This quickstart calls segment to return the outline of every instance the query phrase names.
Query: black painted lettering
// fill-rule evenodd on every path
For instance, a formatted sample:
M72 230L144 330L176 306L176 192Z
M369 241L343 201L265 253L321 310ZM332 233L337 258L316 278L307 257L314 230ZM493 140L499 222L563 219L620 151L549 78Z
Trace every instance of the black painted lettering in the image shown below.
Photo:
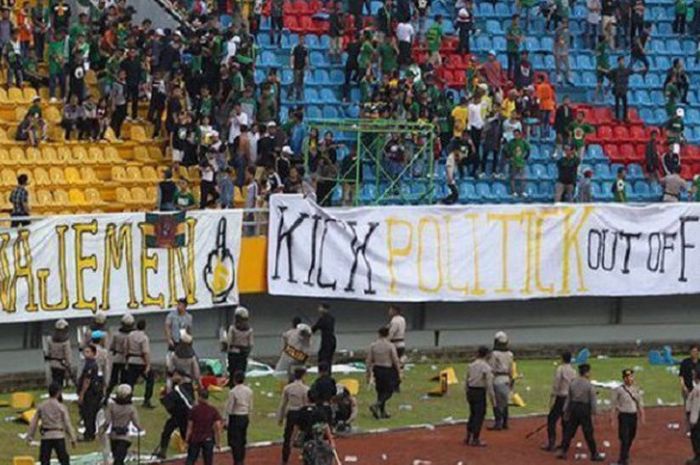
M374 222L368 223L368 229L366 234L362 243L359 242L355 226L356 226L356 222L352 221L347 223L353 231L353 239L350 245L353 256L353 263L351 267L347 285L344 289L347 292L354 292L354 280L358 265L359 254L361 253L366 268L367 286L363 293L367 294L373 294L377 291L372 290L372 270L370 262L366 257L367 246L372 235L379 225L379 222Z

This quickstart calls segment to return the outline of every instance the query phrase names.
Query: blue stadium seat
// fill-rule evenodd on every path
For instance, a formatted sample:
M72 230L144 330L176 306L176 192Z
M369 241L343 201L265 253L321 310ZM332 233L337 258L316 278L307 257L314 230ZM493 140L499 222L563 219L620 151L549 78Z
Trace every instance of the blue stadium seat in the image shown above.
M540 201L544 200L544 196L539 192L537 184L534 182L527 182L525 187L525 191L530 198L536 201Z
M583 73L583 86L591 88L595 88L597 84L596 75L592 72L588 71Z
M690 108L686 110L685 120L687 125L688 124L694 126L700 124L700 112L696 109L694 108Z
M555 68L555 62L554 57L550 54L548 54L544 56L545 69L550 70L554 70Z
M491 187L491 191L496 201L503 203L509 202L512 198L508 192L505 185L501 183L493 183Z
M362 178L364 182L370 182L375 180L376 178L375 173L376 175L376 169L368 164L367 165L366 163L362 165L362 174L363 178Z
M321 37L320 35L320 47L325 50L327 50L330 48L330 44L331 40L330 41L330 36L326 35L322 35Z
M691 40L684 40L682 46L683 44L683 54L687 56L694 56L697 50L697 46L695 42ZM700 12L696 12L696 14L700 14Z
M282 70L281 78L281 82L283 86L287 86L292 84L293 82L293 73L291 69L286 69L286 68Z
M486 36L479 36L476 41L476 45L475 50L478 51L485 52L489 51L492 47L492 43L490 38Z
M494 5L488 2L481 2L477 4L478 6L478 11L479 9L478 15L482 17L490 17L494 16Z
M500 52L504 52L506 49L506 40L505 38L501 36L496 36L498 37L494 37L492 47L495 51ZM484 50L488 52L488 49Z
M325 104L333 104L338 103L338 99L335 94L333 90L330 88L322 88L320 92L320 97L321 101Z
M657 34L653 35L654 36L658 36L669 35L673 34L672 26L671 23L667 22L660 22L656 24L658 31L657 29Z
M500 2L496 4L495 9L495 15L497 16L504 17L508 17L512 15L512 12L508 5L503 2ZM482 5L486 3L488 2L482 2Z
M592 192L594 200L599 201L609 201L613 199L613 195L611 190L612 184L611 182L605 182L601 183L595 182L592 186Z
M637 197L641 200L647 201L652 200L651 191L649 185L646 181L639 180L639 181L634 182L634 191Z
M377 191L376 187L374 183L364 183L360 192L359 196L360 202L364 204L368 204L374 201L377 196Z
M541 180L545 180L550 179L547 170L546 166L541 164L535 164L527 166L531 169L531 177L535 179Z
M223 29L227 29L231 26L233 19L230 15L223 14L219 16L219 20L220 24Z
M462 180L459 185L459 197L461 203L473 203L478 202L480 198L473 183L468 181Z
M644 178L644 174L640 165L636 163L631 163L627 165L627 177L631 180L642 179Z
M502 31L500 22L496 20L487 20L486 25L486 32L487 32L494 35L499 35L503 34L503 31Z
M554 184L551 182L540 182L539 185L539 198L543 200L550 201L554 199Z
M483 201L488 202L494 202L496 198L491 191L490 185L486 182L478 182L476 185L476 190L479 197L483 199Z
M314 105L309 105L305 110L305 116L311 119L321 119L322 117L322 112L320 108L318 106Z
M284 35L283 33L281 44L283 49L291 49L292 47L298 43L298 35L293 33L285 33Z
M324 105L322 113L323 114L323 118L328 119L338 119L340 116L336 106L332 105Z
M337 69L332 69L330 75L330 83L334 85L339 85L343 84L345 79L342 71ZM356 100L357 101L360 99Z
M600 163L595 165L595 173L594 175L596 179L604 181L605 180L610 180L614 179L614 174L611 174L610 166L602 163Z
M271 67L275 67L278 65L277 61L276 56L273 52L269 51L263 51L261 55L261 64L264 66Z
M257 38L259 45L263 47L271 46L270 37L268 34L259 34Z
M588 70L594 70L595 68L593 63L590 57L585 55L579 55L576 60L576 67L577 69Z
M329 85L330 81L327 71L322 69L316 69L314 72L314 80L315 84L320 86L324 86L324 87Z
M310 57L310 63L315 66L320 66L325 67L330 65L330 63L326 55L320 52L311 52Z
M667 40L666 43L666 49L667 53L674 55L679 55L683 53L682 47L680 42L675 39L671 39L673 40Z
M651 109L647 108L642 108L639 113L642 120L643 121L649 124L651 124L652 121L654 117L653 115L653 111ZM649 104L650 106L650 101Z
M309 49L314 50L322 49L318 38L319 37L314 34L309 34L305 36L306 38L306 45Z
M524 49L532 53L533 52L538 51L540 50L540 46L539 41L536 37L526 37L525 43L524 45Z
M601 146L596 144L590 144L587 148L587 158L595 160L598 159L606 159L606 157L603 151Z
M345 111L347 117L351 119L355 119L359 118L360 114L360 110L358 105L354 104L347 106L346 111L346 113Z
M651 106L652 102L650 97L647 91L643 90L639 90L635 92L637 103L638 105L647 106Z
M629 81L629 85L630 89L636 89L634 90L640 89L645 87L645 83L644 80L641 75L635 74L630 77Z
M255 83L259 85L260 84L264 81L266 77L264 72L262 69L258 68L255 71L254 75L254 79Z

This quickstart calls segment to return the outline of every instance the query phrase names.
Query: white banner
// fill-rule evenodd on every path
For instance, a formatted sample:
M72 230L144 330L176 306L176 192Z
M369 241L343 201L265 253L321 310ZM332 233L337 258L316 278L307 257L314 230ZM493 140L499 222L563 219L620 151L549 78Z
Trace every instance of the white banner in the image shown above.
M700 204L685 203L630 206L611 204L505 205L370 207L347 209L323 209L300 196L278 195L271 199L268 250L268 285L270 294L384 301L458 301L524 299L569 296L619 296L700 293Z
M138 313L172 309L179 298L187 298L190 308L206 308L219 305L232 305L238 302L237 270L240 253L242 214L241 210L207 210L178 214L153 214L135 213L65 216L58 216L34 222L27 227L0 230L0 323L5 323L90 316L99 309L110 315L118 315L128 312Z

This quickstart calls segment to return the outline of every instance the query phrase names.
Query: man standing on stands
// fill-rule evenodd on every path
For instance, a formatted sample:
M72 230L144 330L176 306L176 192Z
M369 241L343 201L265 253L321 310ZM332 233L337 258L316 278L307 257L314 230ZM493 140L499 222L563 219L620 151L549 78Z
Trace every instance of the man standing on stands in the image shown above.
M27 186L29 183L28 176L24 173L17 176L17 186L12 191L9 198L12 208L10 216L13 217L27 217L30 215L29 196ZM30 224L30 221L26 220L11 221L11 227L16 228L14 227L26 226Z
M576 372L571 363L572 357L572 353L567 351L562 353L560 365L556 369L550 397L550 410L547 419L547 425L548 443L541 448L549 452L555 451L556 443L556 430L557 422L561 420L563 432L566 423L563 420L564 406L566 402L571 381L576 377Z
M318 308L319 318L311 328L314 333L320 330L321 336L321 341L318 353L318 366L324 363L328 366L330 372L332 369L333 360L336 349L335 322L334 318L329 312L329 305L326 303L321 303Z
M622 370L623 384L613 390L611 402L612 406L610 419L611 425L614 425L615 416L617 416L618 424L618 430L620 442L620 452L618 461L614 465L628 465L631 446L635 438L639 420L643 425L645 422L645 418L641 393L638 387L634 382L634 371L630 369Z
M291 92L291 100L296 100L300 101L304 99L304 77L309 64L309 53L307 48L305 45L305 40L303 35L299 35L299 41L292 49L290 59L290 66L293 71L293 86Z
M366 363L366 376L368 383L373 376L377 395L377 401L369 408L375 419L385 419L390 418L386 411L386 402L390 399L397 388L401 374L401 367L396 347L389 340L389 328L383 327L378 330L378 339L370 345L368 352Z
M126 95L127 101L131 103L131 119L136 120L138 116L139 90L140 90L141 76L142 71L141 66L141 59L137 56L138 51L134 48L128 50L126 59L122 61L120 68L126 72Z
M360 54L361 44L358 35L353 35L349 43L347 44L346 49L347 57L344 70L345 74L343 89L343 99L346 103L349 99L351 86L353 82L357 82L360 75L358 59Z
M228 434L228 441L233 458L233 465L243 465L245 460L247 437L247 433L249 422L249 416L252 412L253 406L253 392L249 387L244 384L245 378L245 373L238 372L234 376L235 387L230 391L225 410L227 422Z
M570 97L565 96L561 105L557 109L555 113L554 126L556 137L556 147L555 152L561 155L563 153L564 147L569 145L569 126L573 119L573 110L570 105Z
M459 10L456 25L457 33L459 39L457 53L460 54L470 54L470 39L472 28L472 15L468 8L464 7Z
M625 65L625 60L623 56L619 56L618 59L618 66L608 72L608 77L611 83L613 90L613 95L615 99L615 118L617 122L621 121L628 122L628 99L627 95L629 86L629 77L636 72L632 68Z
M570 65L569 60L569 49L571 41L571 37L568 19L563 19L556 29L553 44L553 53L555 60L555 65L557 80L557 85L562 85L562 81L571 86L575 85L574 84L571 79Z
M412 59L411 55L412 51L412 45L415 35L415 31L409 17L405 21L399 23L396 28L396 35L398 42L399 55L398 60L400 67L407 67L412 64Z
M127 93L126 72L124 69L120 69L118 73L116 81L113 83L110 94L110 101L112 106L110 126L114 132L116 138L121 140L121 131L123 123L127 116Z
M487 408L487 395L493 406L494 404L493 376L491 367L486 360L488 356L489 352L487 347L481 346L477 352L477 358L468 367L466 379L466 395L470 413L467 425L467 436L464 443L469 446L480 447L484 447L486 444L480 440L480 435Z
M575 436L579 427L583 430L584 437L590 451L591 457L591 461L600 462L604 460L598 453L596 442L594 436L594 430L592 416L596 414L597 397L595 389L590 381L590 365L582 363L579 367L579 376L572 381L569 388L569 392L564 407L566 425L560 453L557 457L565 460L572 440Z
M515 71L518 65L518 60L522 42L524 38L522 31L519 24L520 17L517 13L512 16L511 24L506 31L506 36L507 44L506 48L507 54L507 75L509 79L513 80L515 75Z

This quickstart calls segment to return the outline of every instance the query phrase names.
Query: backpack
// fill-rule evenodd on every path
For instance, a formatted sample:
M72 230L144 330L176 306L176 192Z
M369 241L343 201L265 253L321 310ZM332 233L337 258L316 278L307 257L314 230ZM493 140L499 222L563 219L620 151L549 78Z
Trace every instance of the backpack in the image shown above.
M333 451L330 445L324 439L316 438L305 444L302 452L303 462L304 465L333 465L334 457Z

